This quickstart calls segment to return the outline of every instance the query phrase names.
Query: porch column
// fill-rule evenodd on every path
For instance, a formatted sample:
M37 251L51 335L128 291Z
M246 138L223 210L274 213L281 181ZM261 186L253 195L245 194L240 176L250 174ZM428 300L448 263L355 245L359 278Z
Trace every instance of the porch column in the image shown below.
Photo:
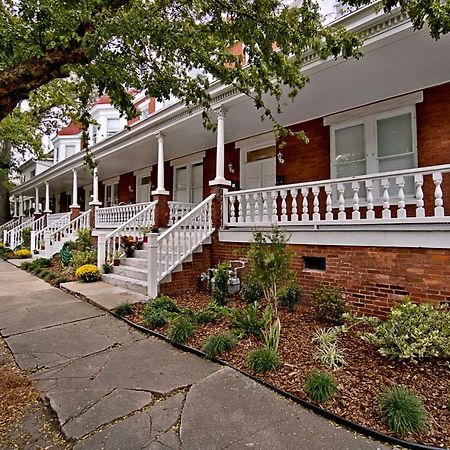
M13 218L18 218L17 202L18 202L17 198L15 195L13 200L14 204L14 214Z
M76 169L72 169L73 178L72 195L72 203L70 206L71 214L70 219L73 220L79 215L80 207L77 202L78 198L78 188L77 175L77 171Z
M45 182L45 206L44 213L47 214L51 214L52 212L50 209L50 195L49 182Z
M93 170L93 200L88 204L91 208L91 213L90 218L91 224L91 228L95 228L95 210L102 204L99 200L98 193L98 170L96 166Z
M224 172L225 148L224 128L225 110L222 105L215 110L217 115L217 134L216 157L216 174L215 179L209 182L209 186L230 186L232 183L224 178Z
M39 190L38 186L35 186L35 205L34 218L37 219L41 216L41 212L39 206Z
M157 183L157 189L152 192L153 200L157 201L155 209L154 225L158 227L167 227L169 219L169 207L168 202L169 192L165 190L164 171L164 140L165 136L161 131L155 134L158 141Z
M19 198L19 217L23 217L24 215L24 201L23 194L21 194Z

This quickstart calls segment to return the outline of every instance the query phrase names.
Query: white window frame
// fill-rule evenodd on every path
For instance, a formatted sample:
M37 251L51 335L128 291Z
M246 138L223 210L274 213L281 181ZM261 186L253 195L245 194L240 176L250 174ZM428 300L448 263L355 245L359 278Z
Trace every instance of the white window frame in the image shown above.
M114 200L116 196L115 194L116 194L114 186L118 185L117 186L117 200L118 198L118 191L119 177L115 177L117 178L113 178L106 180L103 181L104 189L104 203L105 207L112 206L117 206L113 204L106 206L107 202L107 187L111 185L111 199ZM118 200L117 204L120 202Z
M141 180L146 177L151 177L152 170L152 166L150 166L134 171L133 174L135 175L136 179L135 190L135 194L136 202L139 203L137 199L138 194L140 185L141 185ZM150 182L150 196L151 194L152 189L151 184L151 180Z
M175 199L175 194L177 190L176 188L177 184L177 179L176 175L177 173L177 169L183 168L187 168L187 178L188 182L187 187L188 195L188 203L193 203L192 200L192 166L200 164L202 165L202 171L204 168L204 163L203 159L197 159L175 165L173 165L173 194ZM203 183L202 186L203 189Z
M116 134L120 131L121 124L120 123L120 117L107 117L106 122L106 137L110 137ZM114 130L110 130L109 124L113 122L111 121L117 121L118 125L117 129Z

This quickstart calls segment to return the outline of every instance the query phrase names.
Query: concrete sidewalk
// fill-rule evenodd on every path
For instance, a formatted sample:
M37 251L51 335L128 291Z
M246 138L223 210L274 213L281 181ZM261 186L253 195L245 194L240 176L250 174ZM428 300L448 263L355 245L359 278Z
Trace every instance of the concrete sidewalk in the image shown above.
M64 436L74 442L74 449L179 449L200 450L253 448L258 449L374 449L386 447L338 427L292 403L231 369L222 367L196 356L178 351L165 342L141 334L104 311L84 302L5 262L0 261L0 330L20 367L36 380L38 389L56 413Z

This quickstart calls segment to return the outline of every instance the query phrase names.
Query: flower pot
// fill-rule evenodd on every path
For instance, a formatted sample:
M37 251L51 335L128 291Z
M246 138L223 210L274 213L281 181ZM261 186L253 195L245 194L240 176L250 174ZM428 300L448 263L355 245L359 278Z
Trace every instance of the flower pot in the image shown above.
M133 257L134 253L134 249L129 251L125 250L126 257Z
M120 259L114 259L113 262L113 266L119 266L120 264Z
M143 237L143 242L146 243L148 243L148 237L146 236Z

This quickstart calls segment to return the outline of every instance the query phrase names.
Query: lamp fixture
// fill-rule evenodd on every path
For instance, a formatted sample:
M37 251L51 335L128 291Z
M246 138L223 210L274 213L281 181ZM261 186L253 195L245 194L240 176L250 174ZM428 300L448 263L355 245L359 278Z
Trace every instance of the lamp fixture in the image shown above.
M228 165L228 169L230 173L234 173L235 171L233 164L230 162Z
M278 162L281 164L284 164L285 161L282 153L281 152L280 150L277 155Z

